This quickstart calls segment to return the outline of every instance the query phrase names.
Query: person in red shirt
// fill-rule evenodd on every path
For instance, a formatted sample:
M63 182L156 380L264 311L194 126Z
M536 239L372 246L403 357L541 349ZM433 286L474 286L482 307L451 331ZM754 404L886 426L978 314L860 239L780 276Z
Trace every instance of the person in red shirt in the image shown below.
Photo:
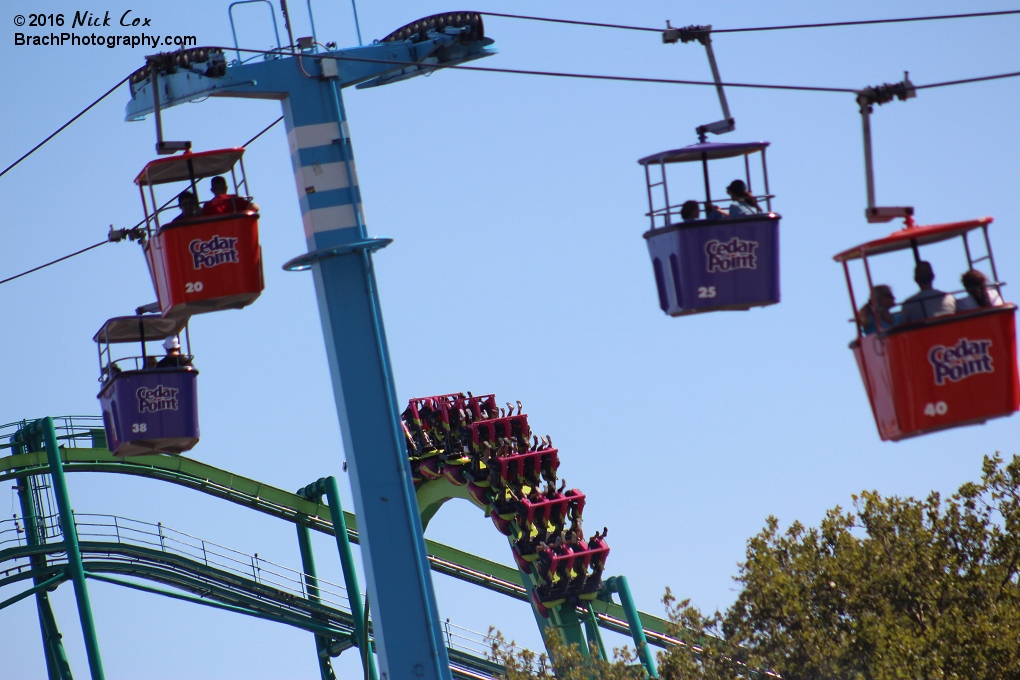
M202 210L202 216L210 216L230 214L250 210L258 211L258 207L250 199L232 194L228 194L228 187L225 178L221 176L214 176L211 181L211 188L214 198L206 202Z

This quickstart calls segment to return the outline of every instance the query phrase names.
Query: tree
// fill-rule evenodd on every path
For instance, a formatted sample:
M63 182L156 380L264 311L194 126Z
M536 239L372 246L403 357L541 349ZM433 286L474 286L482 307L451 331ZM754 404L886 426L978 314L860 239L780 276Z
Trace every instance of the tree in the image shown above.
M742 588L732 608L708 617L685 601L677 602L667 590L665 601L672 634L686 642L657 655L663 680L726 680L766 677L766 670L788 680L997 679L1020 677L1020 457L1006 464L997 456L985 458L980 483L966 483L947 500L933 492L925 499L883 497L873 490L853 497L853 510L831 509L816 529L795 522L782 532L778 520L770 516L763 531L749 540L745 560L735 578ZM589 671L588 678L604 677Z
M597 658L586 658L575 645L565 645L555 628L549 627L547 634L546 645L551 656L555 661L555 672L549 656L517 647L513 642L507 642L504 636L497 631L490 630L491 652L487 655L489 659L498 663L505 669L503 677L507 680L644 680L645 674L636 657L628 647L613 650L613 661L608 661Z
M1020 590L1017 576L1020 560L1020 457L1006 464L997 456L984 459L981 483L966 483L946 501L934 492L924 500L881 496L872 490L853 497L853 510L847 513L838 507L828 512L819 527L808 529L796 522L782 533L776 519L770 516L763 531L748 542L747 557L736 579L743 587L735 604L724 614L707 619L701 630L721 633L721 648L755 668L768 668L788 680L827 678L881 680L896 678L1020 678ZM689 658L691 650L677 647L664 657ZM675 607L670 618L680 624Z

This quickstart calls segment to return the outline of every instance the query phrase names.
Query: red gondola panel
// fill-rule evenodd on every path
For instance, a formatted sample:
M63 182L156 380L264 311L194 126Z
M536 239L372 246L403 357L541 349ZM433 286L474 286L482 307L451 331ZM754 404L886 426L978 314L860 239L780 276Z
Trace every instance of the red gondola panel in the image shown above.
M1018 379L1015 316L1016 306L1012 304L928 320L924 324L866 336L851 345L867 390L881 438L894 441L954 426L980 423L992 418L1009 415L1020 409L1020 383Z
M258 215L252 211L220 217L203 218L164 225L145 245L146 258L159 301L163 317L181 317L208 312L245 307L258 298L264 287L261 251L258 238Z

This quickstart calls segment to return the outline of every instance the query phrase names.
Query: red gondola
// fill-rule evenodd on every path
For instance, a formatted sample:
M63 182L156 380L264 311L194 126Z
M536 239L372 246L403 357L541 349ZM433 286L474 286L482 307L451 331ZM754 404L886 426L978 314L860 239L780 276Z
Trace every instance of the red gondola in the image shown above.
M1010 415L1020 408L1020 382L1018 378L1015 320L1016 305L1002 303L998 278L986 229L993 219L986 217L978 220L916 227L908 217L907 227L884 238L865 243L838 254L834 259L843 263L857 327L857 338L851 344L872 408L881 439L894 441L942 429L984 422L989 419ZM911 248L919 261L918 247L952 239L961 236L969 269L987 261L991 274L987 289L994 304L906 323L895 323L875 329L865 329L857 312L848 262L861 259L870 291L875 291L867 258L877 255ZM987 255L973 259L967 233L981 229ZM871 319L880 318L874 299L869 304Z
M258 237L258 212L250 197L242 195L248 191L242 160L244 149L235 148L179 155L150 162L134 180L140 190L146 222L146 239L143 246L162 315L166 317L183 318L194 314L246 307L258 298L264 287L261 253ZM168 207L173 199L162 206L157 202L154 186L171 183L188 183L175 194L178 206ZM210 176L223 187L217 193L201 204L198 181ZM180 209L181 213L171 220L160 218L163 211ZM228 173L232 181L234 194L226 194L226 178L214 179Z

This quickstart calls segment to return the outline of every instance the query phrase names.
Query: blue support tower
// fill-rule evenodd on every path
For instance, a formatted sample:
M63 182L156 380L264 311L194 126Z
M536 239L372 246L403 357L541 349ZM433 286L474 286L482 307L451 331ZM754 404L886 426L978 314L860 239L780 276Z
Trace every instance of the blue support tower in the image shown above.
M226 64L223 54L212 47L186 50L186 59L161 54L132 77L132 99L127 108L127 119L137 119L153 111L152 72L157 72L160 109L211 95L281 100L307 244L308 253L289 262L284 268L312 270L345 450L349 465L380 663L380 677L387 680L447 680L451 678L402 431L374 273L371 252L391 241L368 237L341 92L341 87L380 85L431 72L438 66L460 63L491 54L478 14L456 13L421 20L370 46L325 52L303 51L280 52L257 62Z

